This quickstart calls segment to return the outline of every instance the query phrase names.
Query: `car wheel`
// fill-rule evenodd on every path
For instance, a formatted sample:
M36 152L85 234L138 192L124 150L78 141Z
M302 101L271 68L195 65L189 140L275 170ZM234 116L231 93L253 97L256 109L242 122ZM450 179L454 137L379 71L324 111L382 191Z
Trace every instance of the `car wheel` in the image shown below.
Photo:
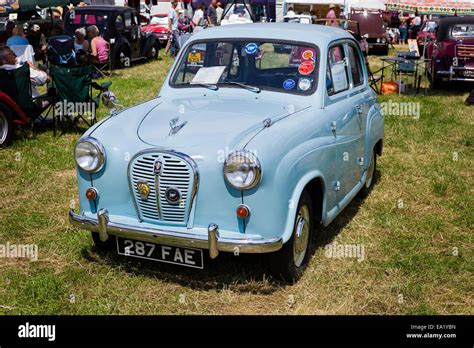
M360 191L359 194L360 197L364 198L368 196L373 187L374 183L376 179L376 154L373 150L371 159L367 172L367 177L364 185Z
M108 239L104 242L100 240L99 233L95 232L91 232L92 238L95 245L98 250L105 251L115 250L116 248L116 237L112 235L110 235Z
M9 143L11 139L13 130L12 119L10 110L5 106L0 104L0 147L6 147Z
M283 246L279 251L268 255L269 268L271 273L277 278L281 278L287 282L292 283L296 282L302 275L308 264L310 256L310 243L312 235L313 223L313 211L311 199L309 193L304 191L301 197L298 205L294 228L291 238Z
M120 69L131 66L130 65L131 61L129 50L125 47L122 46L116 55L115 64L115 68Z
M154 60L158 59L160 46L159 42L156 39L156 41L153 45L150 51L149 58L150 60Z

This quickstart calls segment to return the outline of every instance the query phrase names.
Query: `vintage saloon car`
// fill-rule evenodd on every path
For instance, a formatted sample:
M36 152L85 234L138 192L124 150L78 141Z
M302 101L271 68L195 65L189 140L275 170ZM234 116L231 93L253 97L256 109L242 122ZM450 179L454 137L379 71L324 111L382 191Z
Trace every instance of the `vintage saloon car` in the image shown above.
M290 282L297 281L310 259L308 244L317 225L328 225L358 193L366 196L374 183L376 157L382 153L384 119L374 93L369 86L364 61L358 45L350 34L339 28L296 24L268 23L213 28L199 32L188 41L176 60L156 98L110 116L87 131L76 144L75 151L81 212L69 211L70 221L77 227L90 230L98 248L115 248L119 254L203 268L203 249L208 250L211 258L216 258L219 252L268 254L270 271ZM299 65L295 66L292 54L296 50L302 52ZM280 50L280 46L294 46L295 50Z
M467 16L463 17L456 17L440 19L437 31L436 39L427 43L426 51L431 65L429 69L429 76L433 87L437 87L442 81L465 81L474 82L474 16Z
M102 37L109 42L111 49L110 55L112 64L117 68L122 68L130 66L130 63L137 60L157 58L160 45L158 40L152 32L142 32L138 13L132 8L128 7L105 5L92 5L90 6L78 7L68 11L65 15L65 33L71 36L75 36L75 30L82 27L86 28L91 25L96 25L98 28Z

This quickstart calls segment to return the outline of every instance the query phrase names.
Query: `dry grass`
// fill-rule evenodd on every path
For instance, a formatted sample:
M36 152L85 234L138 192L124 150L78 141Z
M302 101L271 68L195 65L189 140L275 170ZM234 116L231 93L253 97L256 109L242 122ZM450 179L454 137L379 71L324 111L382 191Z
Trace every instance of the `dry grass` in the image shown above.
M75 200L76 184L72 149L79 134L71 133L55 138L49 130L30 138L16 139L12 146L0 151L0 243L36 243L39 248L39 261L32 262L22 259L0 259L0 313L9 314L394 314L473 314L473 267L472 238L473 206L472 181L473 163L473 139L472 108L462 105L467 93L450 89L425 96L413 97L383 96L380 101L412 101L421 103L421 118L417 121L409 117L386 116L384 156L379 161L379 181L367 200L355 200L333 224L323 231L306 273L296 285L285 285L266 276L264 264L258 256L220 256L203 271L195 271L167 265L125 259L111 254L100 253L92 245L89 233L72 228L67 221L67 211L71 200ZM168 57L160 61L141 65L118 72L112 77L114 91L122 104L130 105L155 96L172 61ZM366 260L327 258L323 246L334 241L343 244L364 244ZM459 160L453 161L453 153L457 153ZM403 208L399 208L399 199L403 199Z

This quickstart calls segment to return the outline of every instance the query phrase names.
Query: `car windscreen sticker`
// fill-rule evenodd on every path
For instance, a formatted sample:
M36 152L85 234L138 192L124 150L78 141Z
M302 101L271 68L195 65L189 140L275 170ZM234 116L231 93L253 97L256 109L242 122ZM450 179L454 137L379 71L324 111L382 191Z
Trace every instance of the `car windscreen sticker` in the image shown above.
M302 75L307 75L311 74L314 70L315 66L313 62L311 61L305 61L301 63L298 68L298 72Z
M298 82L298 89L299 89L303 91L309 90L311 87L311 80L307 78L300 78Z
M294 88L296 84L294 80L292 79L288 79L283 82L283 88L286 90L290 90Z
M187 60L189 65L195 65L202 64L203 62L202 56L200 52L193 51L188 53L188 57Z
M312 50L305 50L302 54L302 58L306 60L313 60L315 59L314 54Z
M248 55L252 55L256 53L258 49L258 45L255 43L248 43L245 47L245 51Z

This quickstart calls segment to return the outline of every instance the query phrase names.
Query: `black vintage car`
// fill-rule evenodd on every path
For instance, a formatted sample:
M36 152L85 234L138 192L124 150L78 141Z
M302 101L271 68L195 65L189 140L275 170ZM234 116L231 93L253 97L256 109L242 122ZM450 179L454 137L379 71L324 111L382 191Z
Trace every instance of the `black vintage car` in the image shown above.
M117 68L122 68L128 66L131 62L141 59L149 59L158 57L159 43L155 36L150 32L143 33L140 26L139 15L133 8L127 7L99 5L94 5L75 8L66 13L64 21L65 25L64 29L67 34L73 36L76 29L82 27L86 28L91 25L96 25L98 28L102 37L110 43L112 64Z

